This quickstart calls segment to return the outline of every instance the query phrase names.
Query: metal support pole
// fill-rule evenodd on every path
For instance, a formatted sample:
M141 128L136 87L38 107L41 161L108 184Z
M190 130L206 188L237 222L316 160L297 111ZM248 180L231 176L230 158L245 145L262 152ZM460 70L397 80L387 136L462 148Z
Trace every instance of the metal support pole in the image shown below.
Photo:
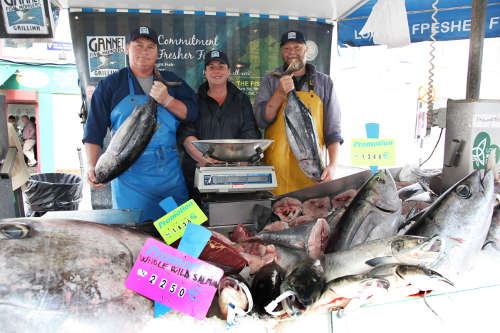
M482 60L485 31L486 14L487 0L472 0L471 22L470 41L469 58L467 80L466 99L470 100L471 99L475 100L479 99L481 78Z

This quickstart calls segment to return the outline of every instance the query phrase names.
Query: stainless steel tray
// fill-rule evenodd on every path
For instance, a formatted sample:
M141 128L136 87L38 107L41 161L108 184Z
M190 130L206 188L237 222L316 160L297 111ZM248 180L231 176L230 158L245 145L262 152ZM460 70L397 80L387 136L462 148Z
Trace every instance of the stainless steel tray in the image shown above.
M240 162L255 161L256 158L260 159L259 156L275 140L253 139L221 139L217 140L200 140L191 142L197 149L204 154L215 159L226 162Z

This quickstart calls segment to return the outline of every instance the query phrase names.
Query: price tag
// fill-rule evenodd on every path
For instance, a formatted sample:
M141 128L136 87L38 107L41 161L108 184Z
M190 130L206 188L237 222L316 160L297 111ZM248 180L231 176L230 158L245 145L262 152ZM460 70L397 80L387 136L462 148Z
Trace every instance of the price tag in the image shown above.
M188 223L192 223L200 225L207 220L206 216L193 199L191 199L154 222L154 225L167 244L170 244L181 238Z
M209 264L152 238L146 241L125 283L126 287L142 295L171 308L200 320L204 319L214 297L219 281L223 275L222 269Z
M391 139L352 139L351 148L351 161L352 165L361 166L394 166L396 163L396 157L395 140Z

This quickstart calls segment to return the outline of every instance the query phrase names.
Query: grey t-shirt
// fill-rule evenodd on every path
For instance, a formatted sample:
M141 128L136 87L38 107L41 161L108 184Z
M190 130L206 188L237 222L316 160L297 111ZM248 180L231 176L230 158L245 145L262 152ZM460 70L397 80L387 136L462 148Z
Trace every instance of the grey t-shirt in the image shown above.
M145 94L149 94L153 84L153 75L148 76L150 77L142 78L137 78L138 81Z

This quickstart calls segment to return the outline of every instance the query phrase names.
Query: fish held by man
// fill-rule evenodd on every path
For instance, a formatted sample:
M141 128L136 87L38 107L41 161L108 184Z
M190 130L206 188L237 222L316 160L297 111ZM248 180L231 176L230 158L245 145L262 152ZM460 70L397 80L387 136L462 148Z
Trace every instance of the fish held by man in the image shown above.
M136 161L146 148L157 129L157 120L158 106L156 101L150 97L146 103L140 107L136 106L132 112L114 134L106 150L100 157L97 162L95 169L96 183L103 184L108 182L117 177L125 171ZM154 72L157 80L161 81L163 84L168 85L162 78L156 66L155 65Z

